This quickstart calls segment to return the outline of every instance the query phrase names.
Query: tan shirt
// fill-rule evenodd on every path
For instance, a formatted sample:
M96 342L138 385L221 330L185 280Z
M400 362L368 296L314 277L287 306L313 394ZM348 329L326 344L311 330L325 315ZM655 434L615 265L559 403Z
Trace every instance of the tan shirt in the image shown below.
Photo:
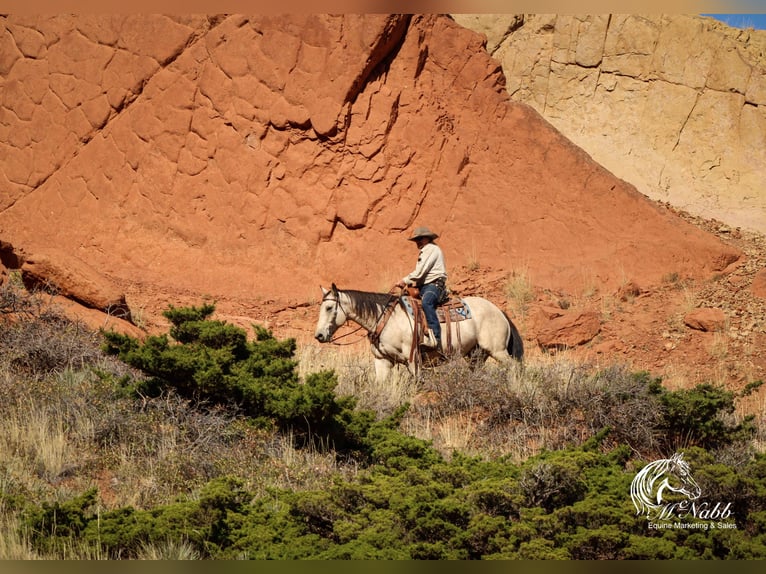
M420 249L416 267L412 272L403 278L403 283L420 286L424 284L431 283L439 279L443 279L446 281L447 275L446 270L446 266L443 253L439 246L432 242L426 244Z

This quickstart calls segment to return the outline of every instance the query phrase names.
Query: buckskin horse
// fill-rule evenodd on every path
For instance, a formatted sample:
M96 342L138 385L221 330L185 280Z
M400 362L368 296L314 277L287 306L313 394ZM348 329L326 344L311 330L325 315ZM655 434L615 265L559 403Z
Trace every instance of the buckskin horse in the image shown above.
M329 291L321 287L323 295L314 337L321 343L331 342L337 329L348 321L353 321L367 331L375 361L376 379L380 381L386 380L395 364L405 364L412 375L417 376L420 364L418 305L411 293L391 294L338 289L334 283ZM506 314L489 300L475 296L467 296L440 307L440 320L443 324L442 333L442 345L448 354L472 355L482 361L490 357L503 364L510 363L512 359L522 361L524 352L522 340L517 328Z

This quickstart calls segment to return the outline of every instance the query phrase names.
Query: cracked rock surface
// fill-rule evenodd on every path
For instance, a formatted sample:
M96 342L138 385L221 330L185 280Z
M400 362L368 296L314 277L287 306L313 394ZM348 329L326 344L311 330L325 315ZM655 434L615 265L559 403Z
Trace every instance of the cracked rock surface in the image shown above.
M632 183L639 191L656 200L668 202L695 215L717 219L734 226L766 233L766 31L735 29L708 17L675 14L491 15L455 15L457 22L486 35L489 52L501 62L512 99L531 105L564 134L614 174Z
M507 282L526 273L545 307L549 298L579 302L582 293L609 295L633 284L628 300L608 318L595 300L571 308L588 318L588 350L638 359L673 355L671 346L695 336L673 327L665 341L657 331L670 307L658 294L680 296L667 283L705 286L716 278L734 277L757 259L742 250L751 248L689 220L668 205L652 201L568 139L530 105L513 100L506 89L514 80L484 48L485 38L443 15L188 15L0 16L0 247L2 265L12 271L27 261L46 261L37 271L55 270L73 293L86 293L97 283L129 307L129 315L149 331L164 329L163 309L214 299L220 316L249 328L253 322L265 323L279 335L310 335L320 285L385 292L414 265L415 250L407 238L415 226L426 225L438 232L457 292L483 295L508 308ZM561 45L553 64L593 71L605 64L598 48L615 23L595 20L582 30L584 44ZM699 134L687 128L670 144L679 150ZM600 84L573 77L572 83L598 94ZM534 325L523 323L525 339L535 341ZM540 30L559 29L559 22L543 21Z

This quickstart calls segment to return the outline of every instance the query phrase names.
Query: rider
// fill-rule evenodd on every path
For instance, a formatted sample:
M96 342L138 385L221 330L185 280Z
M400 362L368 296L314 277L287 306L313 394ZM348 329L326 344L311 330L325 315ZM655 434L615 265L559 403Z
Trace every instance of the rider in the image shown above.
M409 240L414 241L419 249L419 255L415 269L398 283L396 287L403 288L407 285L413 285L419 287L423 308L428 326L434 337L426 346L435 347L441 354L442 350L441 335L441 328L436 311L436 307L445 293L447 276L444 256L440 247L433 242L439 236L431 231L426 227L422 226L416 228Z

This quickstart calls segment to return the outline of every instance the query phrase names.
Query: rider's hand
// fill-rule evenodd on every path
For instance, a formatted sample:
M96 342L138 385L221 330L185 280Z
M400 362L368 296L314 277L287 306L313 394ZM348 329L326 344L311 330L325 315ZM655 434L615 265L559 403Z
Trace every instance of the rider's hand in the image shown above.
M398 282L395 286L401 289L405 288L406 284L402 281Z

